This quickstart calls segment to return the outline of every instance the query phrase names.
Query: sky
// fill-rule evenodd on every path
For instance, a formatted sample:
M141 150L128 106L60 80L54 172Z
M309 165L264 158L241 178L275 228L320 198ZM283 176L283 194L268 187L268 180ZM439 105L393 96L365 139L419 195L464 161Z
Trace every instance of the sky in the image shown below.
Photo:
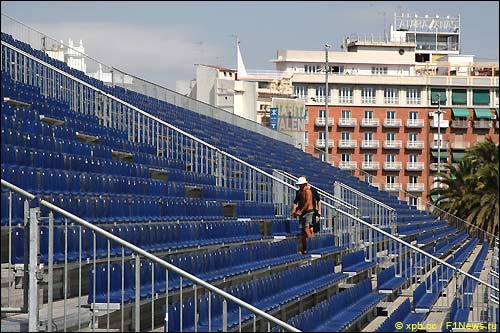
M324 50L324 43L332 44L332 51L340 51L341 42L345 36L355 33L387 33L395 12L401 12L420 15L461 16L462 54L474 54L479 61L499 61L499 1L378 1L346 1L338 2L320 1L250 2L240 1L226 2L221 1L191 2L103 1L95 2L61 1L55 2L1 1L1 12L48 36L67 43L69 38L78 43L82 39L86 54L102 63L174 90L176 80L189 80L195 77L195 63L201 63L236 68L235 34L239 37L243 60L247 69L274 69L274 64L268 61L276 57L277 50L289 49L302 50Z

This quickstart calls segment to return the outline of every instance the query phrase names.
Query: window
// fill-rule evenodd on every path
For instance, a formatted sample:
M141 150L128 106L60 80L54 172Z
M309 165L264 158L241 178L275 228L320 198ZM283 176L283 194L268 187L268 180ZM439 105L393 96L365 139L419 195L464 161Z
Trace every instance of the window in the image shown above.
M374 179L373 175L366 175L364 176L365 182L366 182L370 184L374 183L373 182L373 177Z
M341 118L344 119L350 119L351 117L351 111L349 110L342 110L341 113Z
M386 162L393 163L397 162L396 161L396 155L392 154L388 154L387 156L386 154Z
M342 155L341 153L341 160L344 162L350 162L350 158L351 154L347 154L343 153Z
M396 140L396 133L391 132L387 132L389 133L386 133L386 140L388 141L392 141Z
M418 183L418 176L409 176L409 182L410 184L414 184Z
M306 125L308 122L308 117L309 115L308 110L306 107L304 116L305 120Z
M320 66L318 65L305 65L304 67L305 73L316 73L320 71Z
M388 119L392 120L396 119L396 111L387 111L386 115L386 119Z
M394 104L398 103L398 89L394 88L386 88L384 91L384 103L389 104Z
M388 68L386 67L372 67L371 70L372 74L377 75L387 75L388 71Z
M325 140L325 132L323 131L319 132L318 131L318 136L319 140Z
M350 132L341 132L341 139L342 141L349 140L350 140Z
M304 144L307 146L309 143L309 134L306 130L306 132L304 132Z
M326 110L324 109L320 109L318 115L319 118L325 118L326 114Z
M373 111L364 111L364 118L367 119L373 119Z
M339 90L339 102L342 103L352 103L353 101L352 92L352 88L348 87L341 87Z
M411 206L417 206L418 204L418 199L420 198L413 196L408 196L408 204Z
M325 100L325 86L319 86L317 87L316 88L316 101L319 102L324 102Z
M418 155L412 154L410 154L409 157L409 162L414 163L416 163L418 158Z
M386 177L386 183L388 184L392 184L396 183L396 181L395 176L391 175L387 176Z
M418 119L418 112L412 111L410 112L409 113L409 119L414 120Z
M412 88L407 90L407 103L410 104L420 104L421 98L421 94L420 89Z
M371 163L373 162L373 154L364 154L364 162Z
M361 89L362 104L363 103L375 103L375 100L376 92L375 88L367 87Z
M369 141L373 140L373 132L365 132L364 135L364 140Z
M307 97L308 93L307 88L304 86L294 86L294 95L296 95L299 100L307 100Z
M417 141L418 139L418 133L409 133L409 141Z

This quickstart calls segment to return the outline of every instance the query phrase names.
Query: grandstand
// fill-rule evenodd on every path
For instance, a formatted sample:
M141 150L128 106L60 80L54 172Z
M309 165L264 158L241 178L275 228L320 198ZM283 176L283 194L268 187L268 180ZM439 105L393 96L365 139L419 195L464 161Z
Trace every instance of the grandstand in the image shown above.
M262 128L255 131L229 115L216 118L199 109L204 106L171 93L170 97L117 84L107 85L48 56L40 46L49 38L21 24L6 25L2 14L1 121L2 331L85 331L96 330L131 331L401 331L418 324L428 327L445 322L481 324L493 332L498 324L498 238L465 225L452 225L426 212L419 211L339 169L326 164L291 145L287 138ZM321 232L307 242L308 254L301 254L298 222L289 216L295 192L295 179L304 174L319 189L323 200ZM445 325L436 330L447 331L456 328Z

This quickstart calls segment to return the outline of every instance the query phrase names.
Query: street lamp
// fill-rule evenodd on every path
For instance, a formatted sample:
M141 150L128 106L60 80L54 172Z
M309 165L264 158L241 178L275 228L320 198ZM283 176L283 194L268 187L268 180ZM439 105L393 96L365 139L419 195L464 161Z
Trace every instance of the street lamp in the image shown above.
M441 110L440 103L440 99L441 93L437 93L438 103L438 108L436 112L436 113L438 116L438 163L437 167L438 175L440 174L440 167L441 153L440 155L441 149L441 135L440 126L441 122L440 120L441 114L444 114L445 112ZM438 176L439 181L439 185L440 183L441 176Z
M329 98L328 77L329 68L328 57L328 50L331 46L330 44L326 43L325 44L325 160L328 164L329 163L328 152L329 147L328 142L328 132L329 128L328 121L328 102Z

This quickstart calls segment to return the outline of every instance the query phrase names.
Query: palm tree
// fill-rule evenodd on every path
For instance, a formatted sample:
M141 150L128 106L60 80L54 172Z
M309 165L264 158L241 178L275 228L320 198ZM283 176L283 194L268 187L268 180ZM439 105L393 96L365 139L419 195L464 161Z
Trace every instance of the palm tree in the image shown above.
M443 211L437 215L452 214L459 217L476 226L494 235L498 235L499 227L499 148L489 137L487 140L479 143L467 150L464 158L455 165L448 163L445 166L445 172L437 175L441 177L441 182L445 186L441 188L435 188L430 191L431 201ZM437 200L432 200L433 195L437 195Z

